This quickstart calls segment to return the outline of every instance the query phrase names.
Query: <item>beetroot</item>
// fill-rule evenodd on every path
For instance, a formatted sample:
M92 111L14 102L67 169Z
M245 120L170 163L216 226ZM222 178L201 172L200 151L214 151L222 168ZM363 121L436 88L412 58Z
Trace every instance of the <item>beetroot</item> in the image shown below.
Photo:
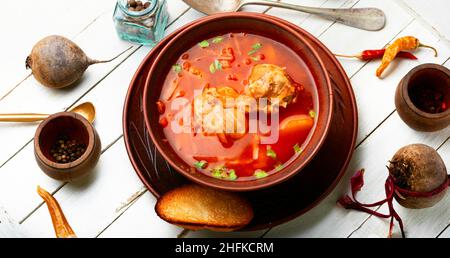
M448 177L446 168L444 162L435 149L423 144L413 144L401 148L394 156L390 162L389 169L389 173L394 178L395 186L401 189L395 193L395 200L404 207L418 209L432 207L444 197L447 190L447 185Z
M115 59L104 61L93 60L86 56L82 49L69 39L61 36L53 35L40 40L33 48L30 55L26 58L26 67L31 69L33 75L39 82L45 86L53 88L63 88L71 85L80 79L88 67L93 64L110 62Z

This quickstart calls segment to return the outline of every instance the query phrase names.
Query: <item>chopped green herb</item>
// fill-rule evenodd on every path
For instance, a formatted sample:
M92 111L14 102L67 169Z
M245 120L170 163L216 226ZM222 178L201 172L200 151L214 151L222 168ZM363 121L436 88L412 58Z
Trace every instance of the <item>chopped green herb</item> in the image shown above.
M309 112L309 116L314 119L317 115L315 111L314 110L310 110Z
M210 46L208 45L210 45L208 41L205 40L201 42L198 44L201 48L205 48Z
M261 48L262 48L262 44L261 43L257 43L253 45L252 48L252 49L257 50Z
M211 41L215 44L221 43L223 41L223 37L217 37L215 38Z
M210 72L213 74L216 72L216 68L214 63L211 63L211 65L209 67Z
M266 172L263 170L259 169L254 172L254 176L258 179L263 178L268 176L267 172Z
M214 74L217 70L221 70L222 68L222 64L217 60L215 60L209 67L210 72Z
M302 152L302 151L301 147L297 144L295 144L293 148L294 148L295 153L297 153L297 154Z
M236 176L235 170L231 169L230 171L229 169L229 174L228 179L233 181L237 179L237 174Z
M214 62L214 63L216 70L221 70L222 69L222 65L219 61L219 60L216 59Z
M208 162L203 160L197 162L196 163L195 161L194 166L199 169L203 169L206 168L207 164L208 166Z
M262 44L261 43L257 43L252 46L252 50L248 52L248 55L252 55L258 51L258 50L262 48Z
M252 57L250 58L254 61L260 61L259 57Z
M222 178L222 174L224 167L222 166L217 166L219 167L215 167L212 171L213 172L211 172L214 177L218 178Z
M266 154L267 156L272 158L275 159L276 159L277 155L274 150L269 147L268 146Z
M226 167L222 166L218 166L211 171L212 176L220 179L231 180L235 180L238 178L234 169L227 169Z
M275 169L277 172L283 169L284 166L281 164L277 164L279 165L275 166Z
M180 73L182 70L182 69L181 65L177 64L176 64L172 66L173 71L176 73Z

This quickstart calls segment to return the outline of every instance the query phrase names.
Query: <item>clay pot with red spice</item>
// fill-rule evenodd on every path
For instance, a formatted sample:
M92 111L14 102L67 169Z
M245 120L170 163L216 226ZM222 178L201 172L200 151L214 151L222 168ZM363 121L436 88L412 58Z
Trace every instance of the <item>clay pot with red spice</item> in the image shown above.
M395 102L398 114L407 125L416 130L429 132L436 131L443 129L450 125L450 70L443 66L435 64L422 64L411 70L400 82L397 88L395 98Z
M423 144L413 144L401 148L394 156L390 162L389 169L390 175L394 178L395 186L395 198L399 204L407 208L418 209L432 207L444 197L447 191L450 180L444 163L442 159L435 149Z

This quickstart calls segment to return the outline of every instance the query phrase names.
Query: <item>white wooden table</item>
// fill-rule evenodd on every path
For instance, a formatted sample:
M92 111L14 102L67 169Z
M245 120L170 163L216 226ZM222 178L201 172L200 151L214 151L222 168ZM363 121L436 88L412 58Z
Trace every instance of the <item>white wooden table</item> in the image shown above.
M103 152L95 172L84 180L66 184L51 179L41 172L34 160L32 140L37 124L0 124L0 237L53 237L54 233L47 209L36 192L36 185L41 186L54 194L59 201L72 227L80 237L176 237L182 232L181 228L168 224L158 218L154 211L155 198L146 189L136 175L127 157L122 134L122 108L129 83L138 66L150 49L118 40L111 17L116 0L81 0L63 4L54 0L23 0L19 9L14 1L3 2L3 10L16 10L2 12L0 19L2 38L0 45L0 113L32 112L51 113L59 112L86 101L94 102L99 114L95 124L103 143ZM366 168L366 186L359 196L361 200L370 201L380 200L384 196L385 165L399 147L412 143L425 143L437 149L450 169L450 127L437 133L422 133L411 130L401 120L395 110L393 98L397 83L413 67L421 63L432 62L450 67L450 3L445 0L285 0L305 5L328 7L378 7L385 11L388 25L380 32L369 32L348 27L313 16L288 10L251 6L246 11L262 12L281 17L302 27L317 37L336 53L356 53L366 49L381 48L399 36L411 34L439 49L439 55L436 59L429 50L416 51L419 61L394 61L395 71L381 81L374 76L378 62L363 62L356 60L340 60L352 82L357 99L359 112L359 129L356 150L346 174L334 191L318 206L303 216L285 224L263 231L240 233L187 232L186 237L361 237L386 237L388 228L388 221L337 207L335 203L339 196L347 192L349 177L359 168ZM40 86L25 69L24 61L35 42L49 34L61 34L73 39L90 57L107 59L127 49L126 53L113 63L91 66L77 87L66 90L53 90ZM422 210L409 210L396 206L404 221L408 237L450 237L450 193L434 208ZM168 33L203 15L191 9L180 0L167 0L170 16ZM395 233L400 235L397 227Z

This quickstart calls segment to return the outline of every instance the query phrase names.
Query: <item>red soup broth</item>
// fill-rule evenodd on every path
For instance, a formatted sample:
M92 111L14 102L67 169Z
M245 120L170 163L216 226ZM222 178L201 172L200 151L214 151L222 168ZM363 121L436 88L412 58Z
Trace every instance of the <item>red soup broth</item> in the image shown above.
M181 55L167 75L157 106L160 113L160 123L170 145L185 162L195 168L198 172L226 180L255 180L277 172L284 166L301 154L301 150L307 143L311 133L315 126L316 117L318 113L315 82L312 75L304 62L298 55L285 45L263 36L244 33L230 33L200 42ZM170 124L175 123L183 127L184 121L180 115L182 108L171 106L179 98L183 98L188 101L183 107L192 105L195 90L201 91L205 86L213 87L228 86L242 94L254 64L273 64L284 68L291 79L300 86L296 102L289 104L286 108L280 107L279 115L280 127L278 140L275 144L265 145L258 142L259 137L258 133L248 133L238 140L233 141L231 145L224 146L217 136L191 132L175 132ZM225 57L225 61L219 65L217 60L221 57ZM288 118L297 118L290 122ZM281 129L284 125L285 130Z

